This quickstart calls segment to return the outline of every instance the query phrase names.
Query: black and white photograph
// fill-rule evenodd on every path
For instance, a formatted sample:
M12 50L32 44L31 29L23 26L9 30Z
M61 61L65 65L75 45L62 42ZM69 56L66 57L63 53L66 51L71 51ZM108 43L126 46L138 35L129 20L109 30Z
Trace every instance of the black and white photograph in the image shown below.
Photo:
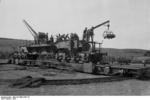
M0 95L2 95L1 100L17 100L2 96L27 96L21 98L28 98L28 96L146 96L150 96L150 0L0 0Z

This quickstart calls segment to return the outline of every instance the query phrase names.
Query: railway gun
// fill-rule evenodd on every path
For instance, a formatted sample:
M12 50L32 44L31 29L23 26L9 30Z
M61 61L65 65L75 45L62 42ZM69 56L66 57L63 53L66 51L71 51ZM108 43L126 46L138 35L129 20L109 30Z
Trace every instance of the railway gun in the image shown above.
M97 74L108 75L108 76L112 75L131 76L141 77L140 76L144 75L144 74L148 68L146 67L132 67L132 65L131 64L127 65L116 65L112 64L108 61L109 62L105 61L104 63L104 58L107 57L107 53L103 53L101 49L101 47L102 43L101 43L94 41L94 30L102 26L106 26L107 30L103 32L103 38L106 39L112 39L116 37L114 33L113 32L109 30L110 25L110 21L109 20L88 29L87 26L84 30L82 39L80 40L78 35L76 34L78 33L62 34L58 34L55 39L52 35L50 36L52 37L48 38L48 33L41 32L37 33L27 22L27 21L23 20L24 23L34 38L34 44L27 45L25 46L21 46L18 51L14 52L10 59L9 63L16 64L30 66L38 66L44 68L51 68L64 69L77 71L86 73Z

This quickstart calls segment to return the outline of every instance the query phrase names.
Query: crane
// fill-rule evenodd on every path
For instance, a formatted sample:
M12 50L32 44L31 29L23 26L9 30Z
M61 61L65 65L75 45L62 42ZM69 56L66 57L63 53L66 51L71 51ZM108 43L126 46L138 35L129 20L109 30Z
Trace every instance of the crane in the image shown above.
M83 40L87 41L88 43L90 40L91 37L91 42L93 42L94 30L99 27L104 25L108 24L107 27L111 26L109 24L110 21L108 20L100 24L90 28L90 29L85 28L84 32L83 33Z
M26 20L23 20L23 22L26 26L27 28L30 32L34 38L35 44L38 44L38 35L36 31L28 24Z
M94 36L94 30L104 25L107 26L108 29L105 31L104 31L103 35L104 39L110 39L115 38L115 34L113 34L113 32L109 30L110 25L110 21L108 20L100 24L90 28L90 29L85 28L85 29L83 33L83 40L87 42L92 44L92 49L93 51L95 47L95 43L97 42L94 42L94 38L93 40ZM90 40L91 38L91 42ZM100 45L100 44L99 43L99 45Z

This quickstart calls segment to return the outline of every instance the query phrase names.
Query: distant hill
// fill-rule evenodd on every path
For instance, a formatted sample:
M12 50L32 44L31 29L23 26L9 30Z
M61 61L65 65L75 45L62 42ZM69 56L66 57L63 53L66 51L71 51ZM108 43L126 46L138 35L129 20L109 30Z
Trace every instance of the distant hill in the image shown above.
M108 55L116 57L140 57L144 55L144 53L148 51L149 50L137 49L123 49L109 48L102 48L103 53L104 52L107 52L108 54ZM24 45L30 42L32 41L30 41L18 39L1 38L0 39L0 53L10 53L14 51L18 46Z
M0 38L0 52L12 52L15 48L19 46L24 45L30 42L30 41L18 39L14 39L4 38Z
M145 52L149 51L148 50L138 49L122 49L108 48L103 48L102 50L103 52L107 52L108 54L108 55L116 57L140 57L144 56Z

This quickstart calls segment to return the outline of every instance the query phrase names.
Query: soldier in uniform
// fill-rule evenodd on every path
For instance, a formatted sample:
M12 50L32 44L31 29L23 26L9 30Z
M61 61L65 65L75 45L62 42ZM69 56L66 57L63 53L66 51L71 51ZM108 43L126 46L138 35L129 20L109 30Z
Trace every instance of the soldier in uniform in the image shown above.
M83 40L87 41L87 28L86 26L83 32Z
M93 42L93 40L94 32L93 27L92 28L88 30L89 39L90 37L92 42Z
M54 41L54 39L52 35L51 34L50 41L52 44Z

